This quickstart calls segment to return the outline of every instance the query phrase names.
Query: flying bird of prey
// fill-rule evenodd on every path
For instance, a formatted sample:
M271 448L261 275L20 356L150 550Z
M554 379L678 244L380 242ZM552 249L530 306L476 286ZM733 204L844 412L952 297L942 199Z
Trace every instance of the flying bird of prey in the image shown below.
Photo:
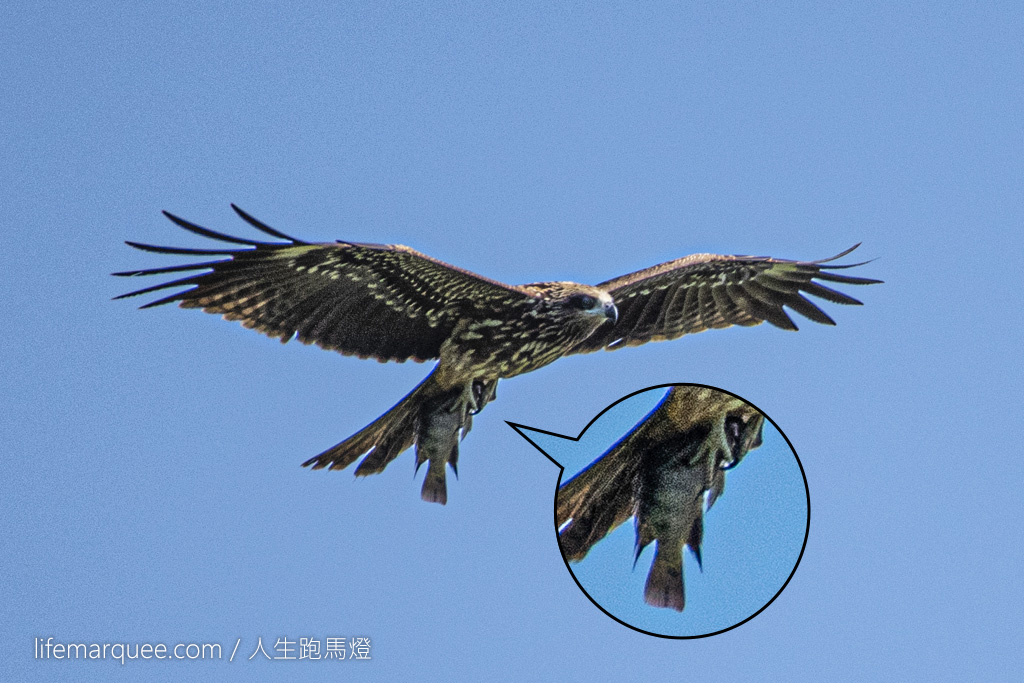
M580 562L597 542L630 518L635 518L636 536L634 566L645 546L657 540L655 555L646 583L644 597L647 604L683 611L685 604L682 551L688 546L700 565L705 513L725 490L725 471L737 465L749 451L761 446L764 417L745 401L723 392L703 386L682 385L673 387L660 404L640 424L584 470L559 488L556 498L556 520L562 552L568 561Z
M126 242L143 251L186 256L216 256L219 260L116 273L120 276L139 276L202 271L126 294L122 298L177 287L187 288L142 306L146 308L173 302L221 315L284 342L293 338L344 354L382 361L439 361L428 377L385 414L346 440L302 464L316 468L343 469L365 455L354 473L361 476L380 472L403 451L416 445L416 467L429 462L422 490L423 500L446 503L445 465L457 473L458 443L471 427L472 417L494 398L497 380L533 371L565 355L626 347L732 325L752 326L764 321L785 329L798 329L783 309L784 305L818 323L835 323L800 292L841 304L860 304L856 300L817 281L857 285L879 282L835 272L862 264L835 265L830 263L853 250L822 261L802 262L760 257L696 254L591 286L564 281L509 286L434 259L405 246L351 243L308 243L271 228L232 204L237 214L257 230L279 241L270 242L234 237L204 228L165 212L166 217L186 230L239 248L191 249Z

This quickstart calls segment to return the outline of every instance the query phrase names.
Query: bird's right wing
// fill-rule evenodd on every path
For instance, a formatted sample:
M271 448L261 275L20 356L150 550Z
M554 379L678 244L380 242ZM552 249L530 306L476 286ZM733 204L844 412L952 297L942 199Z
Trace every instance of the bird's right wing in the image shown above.
M286 342L294 336L301 342L350 355L381 360L425 360L438 358L442 344L463 315L480 316L505 310L532 298L528 293L445 263L401 245L376 245L341 242L313 244L292 238L268 226L232 205L240 216L258 230L286 242L274 243L233 237L204 228L165 212L168 218L183 229L222 242L243 245L241 249L186 249L127 242L131 246L144 251L168 254L221 256L222 260L116 273L130 277L193 271L203 272L124 294L121 299L177 286L189 288L147 304L143 308L177 301L182 308L200 308Z

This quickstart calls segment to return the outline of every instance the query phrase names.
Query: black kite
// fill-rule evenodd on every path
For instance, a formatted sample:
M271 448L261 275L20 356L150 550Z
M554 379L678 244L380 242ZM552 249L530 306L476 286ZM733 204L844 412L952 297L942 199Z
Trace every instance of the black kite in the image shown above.
M732 325L754 326L764 321L785 329L797 330L783 306L825 325L835 323L800 292L841 304L860 304L857 300L820 284L816 280L856 285L878 282L833 272L863 264L830 265L853 249L823 261L804 262L746 256L692 255L592 286L567 282L549 282L510 286L452 266L403 246L341 242L312 244L285 235L233 206L239 217L280 243L238 238L206 229L165 212L167 217L185 230L242 248L188 249L127 242L130 246L149 252L189 256L208 255L223 258L200 263L114 273L124 277L195 271L203 272L122 295L127 297L174 287L188 288L147 304L143 308L174 302L185 308L200 308L286 342L293 338L344 354L386 361L439 361L430 375L388 412L351 437L304 463L315 468L342 469L366 454L355 471L358 476L380 472L399 454L415 444L417 466L430 461L422 492L423 500L446 503L445 464L456 470L459 438L470 430L472 416L493 399L497 381L535 370L565 355L626 347Z

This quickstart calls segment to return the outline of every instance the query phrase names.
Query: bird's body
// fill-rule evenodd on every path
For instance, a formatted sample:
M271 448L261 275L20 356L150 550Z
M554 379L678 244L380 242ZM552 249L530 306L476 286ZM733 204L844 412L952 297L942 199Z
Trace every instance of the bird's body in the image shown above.
M817 279L853 284L876 282L830 272L847 267L752 257L695 255L593 286L562 281L509 286L444 263L404 246L347 243L310 244L287 236L233 207L253 227L284 242L263 242L224 235L166 214L179 227L209 238L245 247L230 249L184 249L127 242L138 249L160 253L227 257L216 261L118 273L125 277L192 271L206 271L123 295L132 296L176 286L191 287L143 306L173 303L218 314L285 342L293 338L345 354L384 361L439 360L432 374L390 411L353 436L303 464L340 470L365 454L357 475L379 472L402 451L416 444L418 465L430 461L423 499L445 503L444 463L456 467L459 439L470 429L472 416L493 398L498 380L536 370L565 355L624 347L726 325L756 325L764 319L782 328L797 329L781 307L786 305L818 322L833 324L830 318L800 295L800 290L841 304L860 302L811 280Z

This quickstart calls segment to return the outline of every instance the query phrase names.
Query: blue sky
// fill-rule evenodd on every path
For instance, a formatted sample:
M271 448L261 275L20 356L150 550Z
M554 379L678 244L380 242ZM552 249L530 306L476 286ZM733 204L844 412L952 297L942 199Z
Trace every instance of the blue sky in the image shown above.
M624 523L591 549L584 559L568 566L588 595L610 614L643 631L671 636L699 637L733 627L759 612L781 591L795 570L808 535L808 491L795 454L771 421L763 423L763 444L727 473L725 492L705 517L705 539L702 545L704 572L689 549L684 554L686 608L683 613L647 606L642 597L655 546L648 546L634 564L636 534L633 522ZM653 388L617 401L581 428L573 427L560 435L524 430L522 434L565 469L560 483L565 484L611 448L652 412L666 395L665 388Z
M0 378L5 406L0 415L0 600L0 679L305 680L329 665L362 680L475 680L494 672L524 680L648 677L670 670L711 680L1008 679L1024 666L1019 646L1022 474L1019 440L1021 227L1024 223L1024 12L1018 3L669 4L434 3L238 4L7 3L0 21L0 218L5 242L0 250ZM159 215L162 208L215 229L249 235L228 202L299 238L404 244L507 283L565 279L593 283L689 253L706 251L814 259L863 241L856 255L877 260L858 271L887 283L854 291L865 307L826 306L838 327L727 329L633 349L574 357L503 384L468 436L446 508L420 502L410 454L371 479L301 469L300 462L347 436L390 407L430 370L427 366L377 364L269 339L195 310L135 310L112 271L173 264L173 259L132 251L122 240L204 246ZM785 593L757 618L725 634L696 641L666 641L630 631L595 609L566 572L551 533L551 501L558 469L506 426L505 419L557 432L579 425L616 399L643 387L676 382L708 383L745 397L777 421L802 458L812 497L813 520L805 557ZM371 662L65 662L33 660L33 637L92 642L216 642L251 651L257 639L370 636Z

